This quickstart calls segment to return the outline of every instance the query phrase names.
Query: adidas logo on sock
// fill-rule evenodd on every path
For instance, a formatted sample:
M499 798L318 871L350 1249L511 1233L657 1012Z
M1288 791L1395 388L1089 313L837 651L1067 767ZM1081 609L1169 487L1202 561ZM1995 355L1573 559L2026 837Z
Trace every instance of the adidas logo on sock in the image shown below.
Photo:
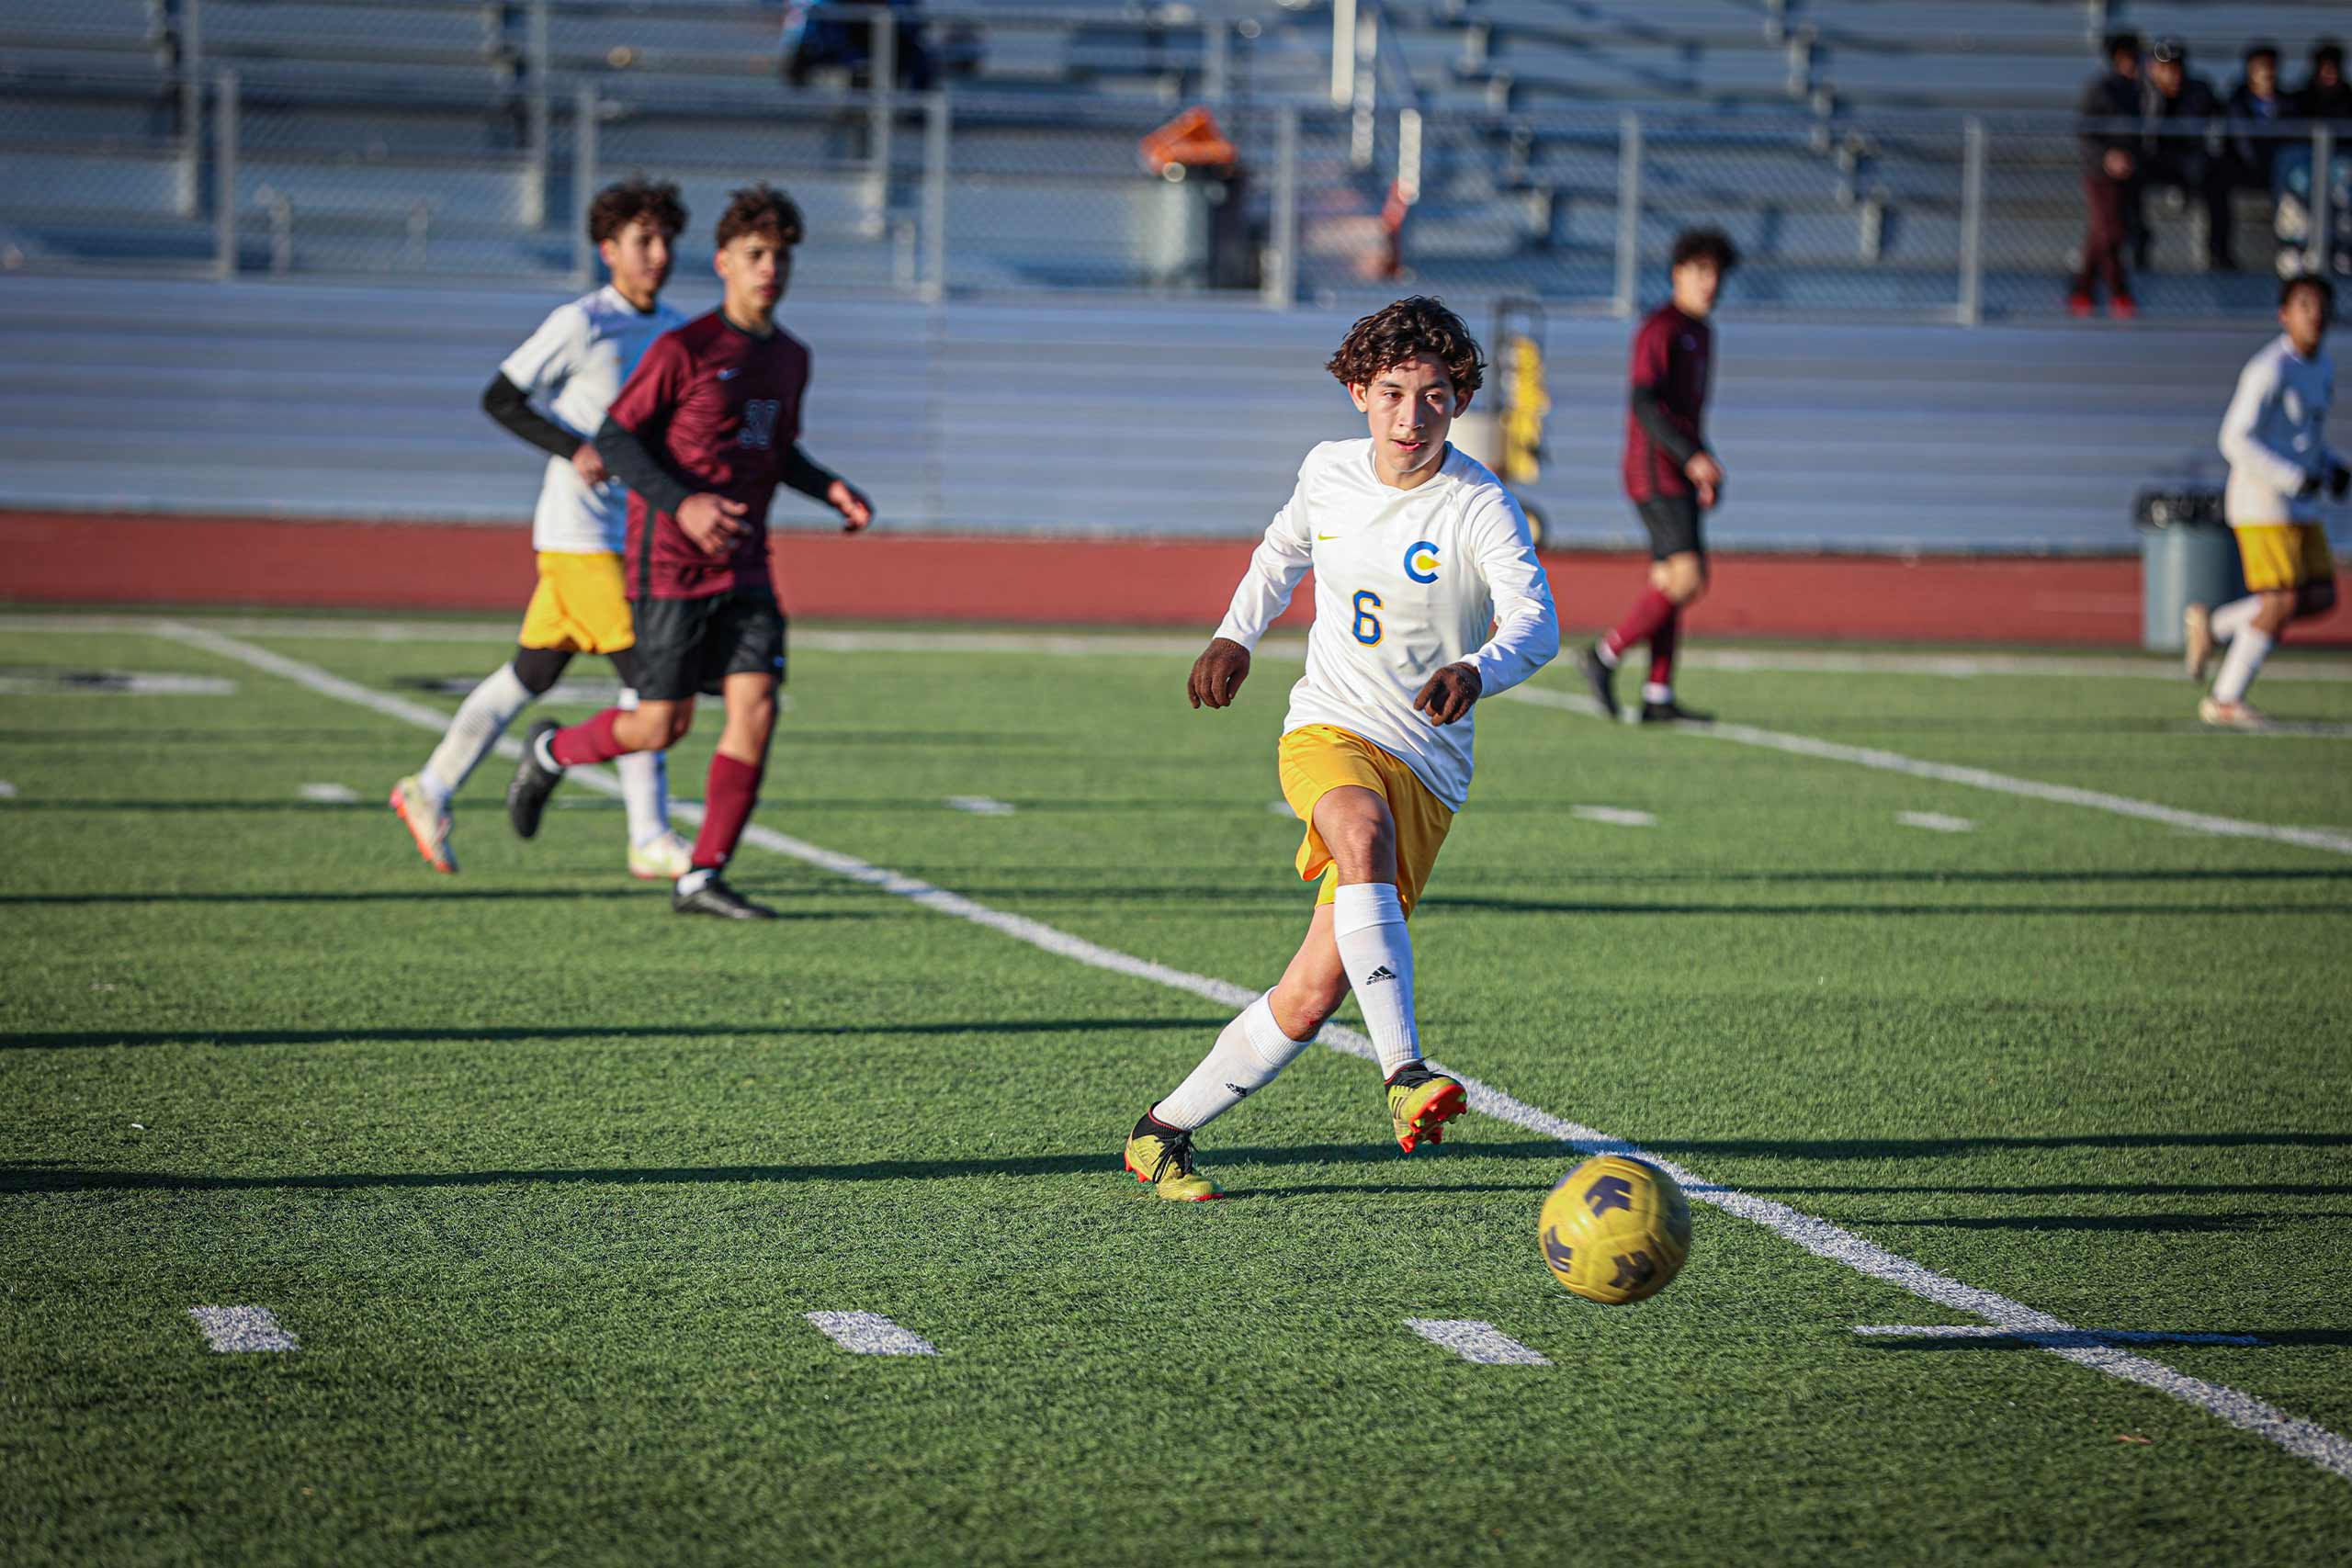
M1397 976L1385 965L1382 964L1374 969L1365 979L1365 985L1376 984L1385 981L1395 981Z

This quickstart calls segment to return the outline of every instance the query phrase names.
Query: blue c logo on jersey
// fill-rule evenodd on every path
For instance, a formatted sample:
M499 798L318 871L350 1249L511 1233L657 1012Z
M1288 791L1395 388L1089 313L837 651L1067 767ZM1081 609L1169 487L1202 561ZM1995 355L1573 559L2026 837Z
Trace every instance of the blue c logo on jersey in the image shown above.
M1417 582L1426 584L1437 581L1439 563L1438 547L1432 541L1417 541L1408 547L1404 559L1404 570L1408 577Z

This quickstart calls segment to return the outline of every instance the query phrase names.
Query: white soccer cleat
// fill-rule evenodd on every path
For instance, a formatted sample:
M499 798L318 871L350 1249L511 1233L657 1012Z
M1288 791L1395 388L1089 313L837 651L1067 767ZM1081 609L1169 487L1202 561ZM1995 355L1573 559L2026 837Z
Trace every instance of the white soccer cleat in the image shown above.
M661 834L631 848L628 854L628 869L631 875L640 880L673 882L692 870L692 844L674 830L666 830Z
M449 842L453 821L446 804L436 806L419 777L412 774L395 783L389 803L407 827L421 855L436 872L452 875L458 870Z
M2273 726L2265 716L2246 703L2222 701L2208 696L2200 701L2198 716L2205 725L2252 732L2269 730Z
M2205 683L2207 671L2215 649L2209 608L2203 604L2190 604L2183 611L2184 640L2184 664L2189 678L2201 686Z

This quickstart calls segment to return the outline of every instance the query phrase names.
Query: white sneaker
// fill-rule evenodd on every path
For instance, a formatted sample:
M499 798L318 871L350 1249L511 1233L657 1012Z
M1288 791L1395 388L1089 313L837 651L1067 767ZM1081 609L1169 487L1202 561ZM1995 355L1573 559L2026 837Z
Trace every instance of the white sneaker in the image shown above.
M2190 679L2201 686L2205 682L2207 670L2215 649L2208 606L2192 603L2184 608L2184 664Z
M421 855L436 872L452 875L458 870L449 842L453 821L446 803L436 806L419 776L410 775L396 782L388 802L407 827Z
M2249 731L2264 731L2272 728L2270 721L2258 711L2244 702L2225 702L2209 696L2199 701L2199 720L2210 726Z
M666 830L661 834L631 848L627 860L630 875L641 880L673 882L692 870L692 844L674 830Z

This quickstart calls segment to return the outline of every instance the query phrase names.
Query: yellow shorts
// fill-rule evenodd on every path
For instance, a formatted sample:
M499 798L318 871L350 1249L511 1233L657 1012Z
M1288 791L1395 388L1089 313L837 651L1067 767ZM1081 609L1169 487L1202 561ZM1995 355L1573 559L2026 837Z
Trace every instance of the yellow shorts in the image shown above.
M2286 591L2314 582L2333 582L2335 568L2324 531L2319 525L2291 524L2240 525L2234 531L2241 555L2246 586L2250 592Z
M537 553L538 580L517 638L523 648L605 655L632 648L636 640L620 555L612 553Z
M1399 902L1408 916L1420 894L1449 830L1453 814L1401 760L1350 731L1333 726L1311 725L1283 734L1278 750L1279 775L1285 800L1307 827L1295 861L1301 880L1324 879L1317 903L1332 903L1338 885L1338 869L1312 821L1315 806L1328 790L1351 784L1371 789L1386 799L1396 829Z

